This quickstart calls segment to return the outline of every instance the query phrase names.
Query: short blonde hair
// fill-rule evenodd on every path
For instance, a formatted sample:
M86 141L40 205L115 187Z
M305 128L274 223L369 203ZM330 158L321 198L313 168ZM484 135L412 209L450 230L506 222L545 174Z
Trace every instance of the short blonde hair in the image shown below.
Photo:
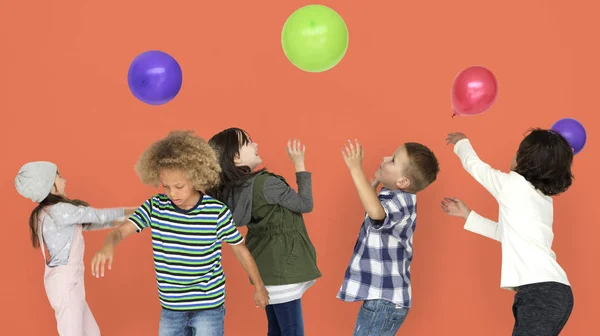
M191 131L173 131L164 138L154 143L147 149L143 153L136 164L135 169L142 182L142 183L156 187L160 184L160 171L164 169L182 170L196 189L204 191L215 187L220 184L219 175L221 169L219 165L215 151L208 144L204 139L196 135Z

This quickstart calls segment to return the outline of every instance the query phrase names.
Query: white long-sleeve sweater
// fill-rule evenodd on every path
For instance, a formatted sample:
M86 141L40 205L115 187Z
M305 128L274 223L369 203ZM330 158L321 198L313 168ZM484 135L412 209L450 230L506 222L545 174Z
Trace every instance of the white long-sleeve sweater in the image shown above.
M522 176L515 172L505 173L494 169L484 162L480 160L468 139L462 139L456 143L454 150L460 159L464 168L483 186L494 196L499 205L499 215L498 222L485 218L473 211L469 215L464 227L467 230L501 242L502 252L501 288L512 290L523 285L552 281L570 285L566 274L556 260L556 256L551 247L554 235L552 230L553 220L553 199L538 190Z

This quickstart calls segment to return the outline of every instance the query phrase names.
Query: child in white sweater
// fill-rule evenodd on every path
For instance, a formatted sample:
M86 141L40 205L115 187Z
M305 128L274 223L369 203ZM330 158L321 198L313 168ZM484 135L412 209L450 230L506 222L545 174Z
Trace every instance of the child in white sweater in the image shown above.
M499 217L498 222L485 218L468 208L461 200L454 198L445 198L442 202L442 208L448 215L466 218L465 229L498 241L502 244L502 261L501 284L502 288L516 291L513 307L515 321L513 336L529 335L544 336L559 335L570 315L573 308L573 295L566 273L557 262L555 253L551 249L553 238L553 202L552 197L566 191L572 183L571 167L573 159L573 151L569 144L561 135L549 130L535 129L524 138L511 165L510 172L506 173L494 169L480 159L463 133L450 133L446 141L454 145L454 151L460 159L465 170L492 194L499 203Z

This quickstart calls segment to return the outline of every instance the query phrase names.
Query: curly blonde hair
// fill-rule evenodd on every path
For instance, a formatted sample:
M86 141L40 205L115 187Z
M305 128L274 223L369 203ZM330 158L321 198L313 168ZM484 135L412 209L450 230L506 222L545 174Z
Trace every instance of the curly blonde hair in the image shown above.
M173 169L183 171L196 189L204 191L216 187L220 182L219 175L221 171L215 151L208 144L205 140L196 135L191 131L173 131L164 138L152 144L141 156L136 164L135 169L142 182L142 183L156 187L160 184L160 172L164 169Z

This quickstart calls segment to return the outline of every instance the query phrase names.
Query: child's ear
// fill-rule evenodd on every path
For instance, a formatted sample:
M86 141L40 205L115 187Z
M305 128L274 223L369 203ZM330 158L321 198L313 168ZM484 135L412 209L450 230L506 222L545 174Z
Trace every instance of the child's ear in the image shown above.
M396 185L399 189L405 189L409 187L410 185L410 181L409 179L405 177L402 177L397 180Z
M240 157L240 156L241 155L237 154L235 155L233 160L234 164L239 164L241 162Z

